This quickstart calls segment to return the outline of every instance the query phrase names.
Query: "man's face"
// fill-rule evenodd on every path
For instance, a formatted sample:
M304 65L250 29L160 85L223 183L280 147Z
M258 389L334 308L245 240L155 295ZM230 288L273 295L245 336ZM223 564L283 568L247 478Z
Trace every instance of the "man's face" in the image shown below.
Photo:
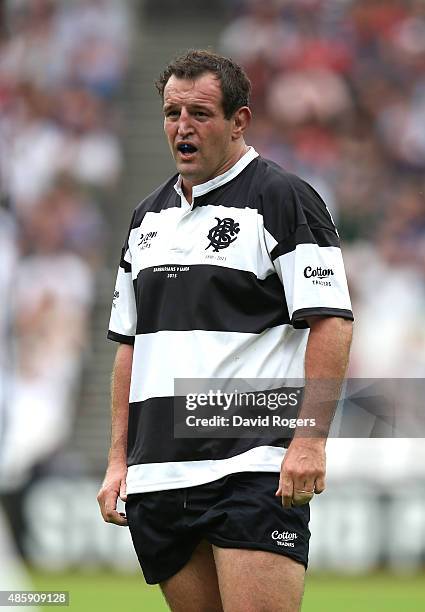
M175 160L178 172L182 175L184 182L194 185L203 183L225 172L234 164L237 159L235 140L232 136L234 124L233 119L225 119L222 104L222 94L219 80L211 73L206 73L194 80L180 79L172 75L165 86L164 93L164 128L172 154Z

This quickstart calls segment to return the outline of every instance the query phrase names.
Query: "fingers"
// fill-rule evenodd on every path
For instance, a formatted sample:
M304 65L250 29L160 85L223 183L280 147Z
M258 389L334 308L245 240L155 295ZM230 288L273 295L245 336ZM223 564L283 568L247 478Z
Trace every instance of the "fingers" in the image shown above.
M127 469L126 465L120 464L110 464L107 471L101 488L98 494L97 498L102 516L105 522L115 524L121 526L127 526L127 519L125 513L117 511L117 506L118 496L124 503L127 499L126 488L126 479Z
M128 526L126 515L122 512L118 512L116 508L118 495L116 491L105 489L101 489L97 497L97 498L102 516L105 522L115 524L119 526Z
M315 440L296 439L292 441L283 459L280 474L279 485L275 495L282 497L282 504L284 508L290 508L293 506L300 506L309 503L313 497L315 492L319 494L324 491L325 487L326 460L325 447L321 441L319 443Z
M127 520L125 514L117 511L116 508L117 497L113 498L111 496L105 505L105 514L104 519L106 522L114 524L120 526L127 526Z
M325 489L325 478L320 475L314 482L310 481L305 481L302 489L301 489L294 485L294 492L292 502L292 506L298 506L303 505L310 502L314 495L322 493Z
M292 506L298 506L306 504L310 502L315 494L321 494L325 489L325 481L324 477L318 477L315 482L305 481L302 488L294 484L292 502Z
M322 493L325 489L325 477L323 476L321 476L317 478L315 482L314 491L317 495L318 494Z
M277 496L281 496L282 500L282 506L289 509L292 505L293 489L293 480L281 474L279 485L278 489L275 494Z
M311 490L299 490L294 488L294 492L292 500L292 506L300 506L306 504L310 502L314 495L314 492Z
M282 497L282 505L286 508L303 505L310 502L314 495L317 485L320 493L324 490L324 478L315 479L314 475L300 475L288 470L283 465L281 472L278 489L274 495Z
M308 476L304 478L296 478L294 482L294 490L300 492L315 493L315 480L314 476Z

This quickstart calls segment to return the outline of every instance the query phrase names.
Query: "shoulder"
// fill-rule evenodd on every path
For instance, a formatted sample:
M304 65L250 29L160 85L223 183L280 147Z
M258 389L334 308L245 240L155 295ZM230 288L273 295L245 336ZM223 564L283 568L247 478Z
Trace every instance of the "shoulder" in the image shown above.
M137 205L133 213L131 225L132 228L139 227L146 213L151 212L158 213L162 210L177 206L178 196L174 188L178 175L175 174L153 191Z
M287 198L312 199L321 199L319 195L310 184L296 174L291 173L274 162L259 156L257 170L257 180L261 192L270 195L274 195L283 201Z
M292 179L300 180L297 176L292 174L272 160L267 159L259 155L254 161L255 165L254 167L256 183L263 190L275 189L289 188L291 184Z
M332 221L330 214L325 203L317 191L306 181L297 175L287 171L274 162L260 157L258 161L258 174L259 196L262 210L264 214L275 212L286 215L298 224L303 223L328 226Z
M336 230L331 216L322 198L311 185L300 177L285 170L272 161L259 157L256 168L255 179L257 208L263 219L265 229L278 240L295 233L301 227L308 226L312 230L323 228L334 234Z

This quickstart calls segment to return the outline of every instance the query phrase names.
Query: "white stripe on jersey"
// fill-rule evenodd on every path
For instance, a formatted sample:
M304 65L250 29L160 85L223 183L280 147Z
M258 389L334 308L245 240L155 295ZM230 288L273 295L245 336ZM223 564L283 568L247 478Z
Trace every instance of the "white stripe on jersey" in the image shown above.
M162 265L215 265L254 273L261 280L275 272L268 253L264 235L264 224L262 215L252 207L239 208L220 205L206 205L187 211L181 208L169 208L157 213L147 212L140 227L131 230L129 238L129 248L132 254L132 276L135 280L141 270L151 267L158 267ZM210 246L208 234L217 224L217 219L221 219L231 218L238 226L237 240L226 249L216 254ZM157 233L150 241L149 248L137 248L143 237ZM251 248L241 248L241 237L244 244Z
M281 463L286 451L284 448L271 446L259 446L240 454L226 459L170 462L164 463L153 463L129 466L127 476L127 494L188 487L195 486L216 480L229 474L241 472L276 472L276 490L278 483Z
M174 396L174 379L185 378L213 378L230 379L234 378L293 379L302 379L304 375L304 356L309 330L296 330L290 325L282 325L266 330L260 334L198 330L184 331L159 331L155 333L136 335L133 360L134 365L130 393L130 402L140 402L150 398Z

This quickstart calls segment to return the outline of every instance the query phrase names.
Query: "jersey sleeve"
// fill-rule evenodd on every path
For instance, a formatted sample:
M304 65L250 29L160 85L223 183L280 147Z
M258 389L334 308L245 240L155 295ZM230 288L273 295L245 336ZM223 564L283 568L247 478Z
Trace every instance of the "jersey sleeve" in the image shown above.
M308 327L307 318L312 315L335 316L353 320L351 305L338 234L329 211L320 196L310 185L293 175L275 180L264 195L263 211L266 244L275 269L282 283L291 323L295 329Z
M107 337L112 340L121 343L133 345L136 332L136 326L137 320L135 295L132 277L132 260L128 237L123 247L120 260L113 297L109 327Z

